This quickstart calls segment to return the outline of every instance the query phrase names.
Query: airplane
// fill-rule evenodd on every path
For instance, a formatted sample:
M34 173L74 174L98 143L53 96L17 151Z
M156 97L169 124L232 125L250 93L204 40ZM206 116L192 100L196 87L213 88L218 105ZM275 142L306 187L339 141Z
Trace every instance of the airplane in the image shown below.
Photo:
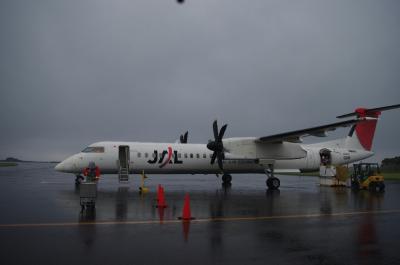
M271 190L280 188L280 181L274 174L274 170L285 170L314 171L318 170L321 164L321 159L329 159L332 165L343 165L362 160L374 155L371 149L378 118L382 111L400 108L400 104L375 108L358 108L353 112L336 117L341 118L356 117L351 119L310 128L261 137L245 137L223 138L228 124L223 125L219 131L217 121L213 121L213 131L214 139L205 144L187 143L188 133L180 136L180 142L172 143L132 142L123 142L107 141L94 143L56 165L55 170L62 172L75 174L77 185L83 180L82 173L89 163L93 162L99 167L102 174L119 174L119 181L127 181L130 174L140 174L144 172L148 174L211 174L222 175L223 184L230 184L232 179L231 174L240 173L261 173L267 175L266 185ZM347 136L340 139L310 144L303 144L302 139L309 136L322 137L327 136L327 132L343 127L352 126Z

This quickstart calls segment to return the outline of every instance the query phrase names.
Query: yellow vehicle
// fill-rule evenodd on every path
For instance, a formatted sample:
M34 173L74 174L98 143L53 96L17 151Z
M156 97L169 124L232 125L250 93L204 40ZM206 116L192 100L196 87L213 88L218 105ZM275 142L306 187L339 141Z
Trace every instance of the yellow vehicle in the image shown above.
M380 169L378 163L360 163L356 164L353 164L353 173L351 177L351 188L354 190L366 189L373 192L382 192L385 190L384 177L380 173Z

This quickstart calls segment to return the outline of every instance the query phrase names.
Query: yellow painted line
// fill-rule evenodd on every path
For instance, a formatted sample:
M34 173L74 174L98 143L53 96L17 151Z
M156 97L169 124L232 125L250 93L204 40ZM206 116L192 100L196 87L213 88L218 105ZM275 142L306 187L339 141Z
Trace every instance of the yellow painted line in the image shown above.
M302 219L311 218L334 217L343 217L350 216L369 215L392 214L400 213L400 209L395 209L393 210L371 211L343 212L324 214L319 213L311 214L282 215L272 216L260 216L238 217L226 217L206 218L196 219L189 221L192 223L217 222L249 221L289 219ZM174 219L169 219L161 221L157 219L158 220L149 220L105 221L71 222L49 223L32 223L10 224L0 224L0 228L19 228L42 227L56 227L79 226L88 226L115 225L129 225L152 224L167 224L182 223L182 220Z

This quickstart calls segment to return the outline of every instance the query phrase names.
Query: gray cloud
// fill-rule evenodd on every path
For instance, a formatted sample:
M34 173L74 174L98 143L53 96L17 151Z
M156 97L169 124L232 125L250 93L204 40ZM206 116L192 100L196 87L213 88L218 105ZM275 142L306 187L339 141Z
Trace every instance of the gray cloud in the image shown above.
M11 1L0 2L0 27L2 34L0 45L0 113L1 123L0 158L12 155L26 159L47 160L60 160L93 142L103 140L174 141L182 131L190 129L189 141L204 142L211 137L211 124L214 118L230 124L226 136L261 136L335 121L335 116L352 110L358 106L372 107L400 102L400 52L399 18L400 4L396 1L260 1L193 0L179 6L173 0L109 1ZM378 127L374 146L379 158L389 155L399 155L400 145L396 137L400 131L398 111L384 113ZM343 136L347 131L341 130L332 134L331 138Z

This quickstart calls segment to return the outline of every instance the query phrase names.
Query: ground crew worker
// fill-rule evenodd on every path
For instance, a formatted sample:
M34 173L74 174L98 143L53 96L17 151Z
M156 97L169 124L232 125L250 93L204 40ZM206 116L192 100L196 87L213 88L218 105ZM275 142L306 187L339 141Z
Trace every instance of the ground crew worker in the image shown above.
M99 179L100 174L100 170L98 166L96 166L94 162L90 162L87 168L84 169L83 173L87 178L87 182L92 182Z

